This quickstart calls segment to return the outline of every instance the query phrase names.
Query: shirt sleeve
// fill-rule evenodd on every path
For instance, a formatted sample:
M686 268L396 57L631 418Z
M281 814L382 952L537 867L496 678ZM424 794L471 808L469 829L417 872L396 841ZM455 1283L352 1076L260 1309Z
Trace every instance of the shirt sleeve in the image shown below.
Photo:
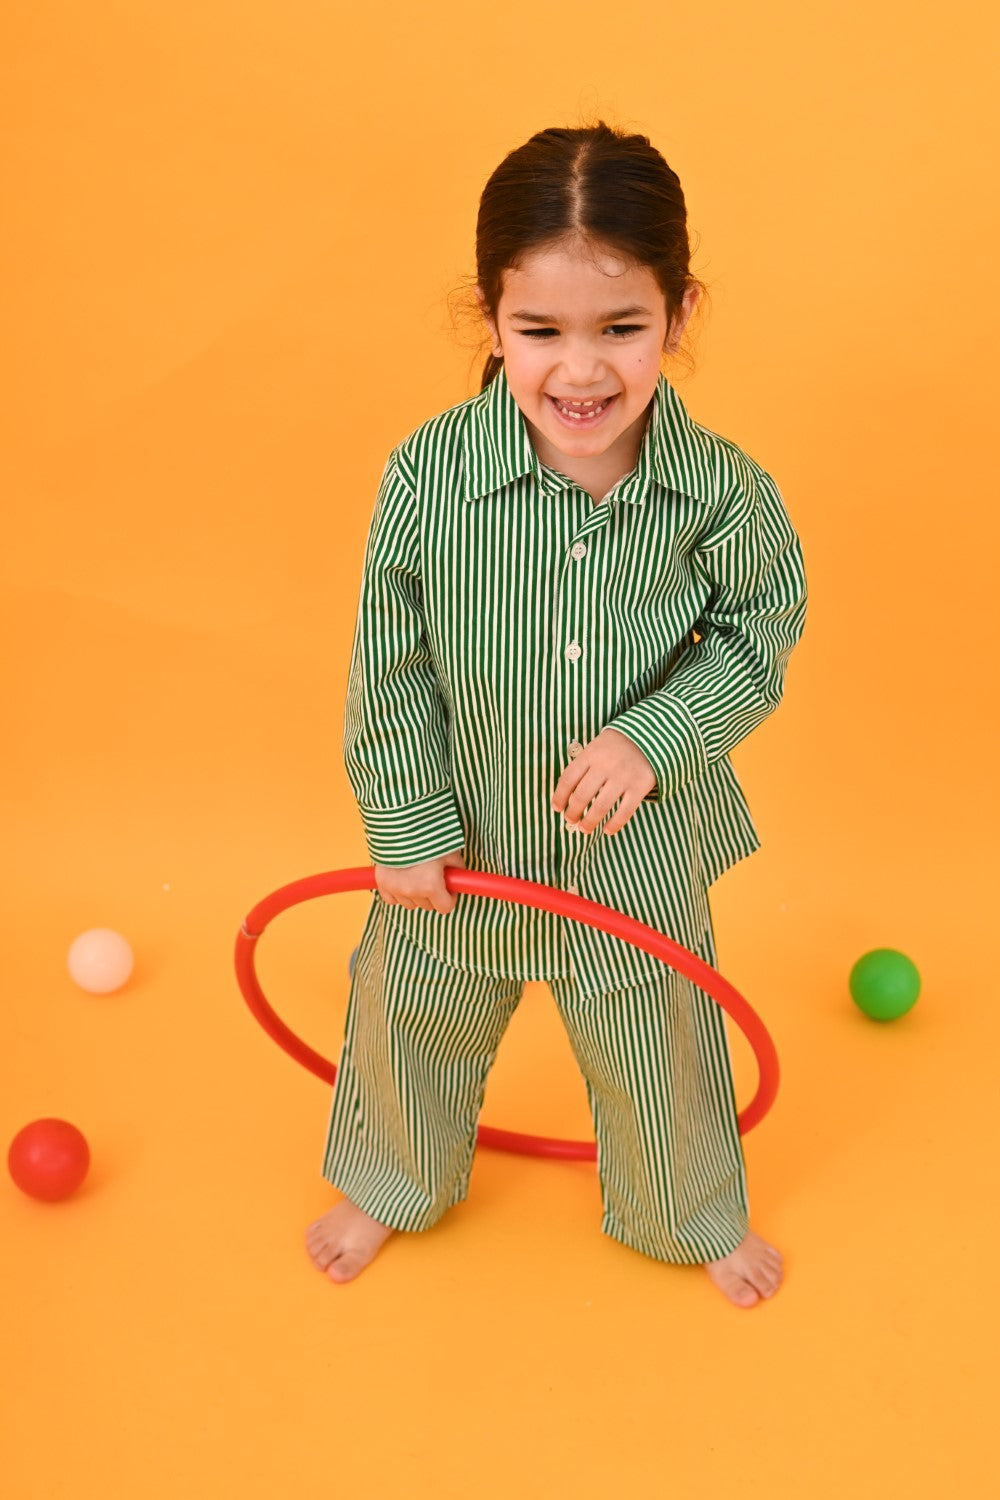
M694 628L701 638L687 649L662 687L614 718L609 724L636 743L653 766L658 786L650 800L665 800L727 753L776 708L782 697L787 661L804 627L807 592L801 547L774 480L761 469L722 511L721 519L703 539L692 559L708 588L708 599Z
M360 810L371 861L393 867L417 863L463 848L466 839L449 778L449 719L438 685L425 628L416 501L392 453L382 477L367 542L345 708L344 735L345 768Z

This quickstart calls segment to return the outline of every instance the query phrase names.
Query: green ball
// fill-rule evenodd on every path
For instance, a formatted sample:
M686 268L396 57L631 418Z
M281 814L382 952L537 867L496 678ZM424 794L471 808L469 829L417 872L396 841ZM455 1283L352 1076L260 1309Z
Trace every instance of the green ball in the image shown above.
M859 1008L872 1019L882 1021L895 1020L910 1010L919 996L921 984L920 974L915 965L904 953L891 949L876 949L865 954L855 963L850 973L849 984L851 996Z

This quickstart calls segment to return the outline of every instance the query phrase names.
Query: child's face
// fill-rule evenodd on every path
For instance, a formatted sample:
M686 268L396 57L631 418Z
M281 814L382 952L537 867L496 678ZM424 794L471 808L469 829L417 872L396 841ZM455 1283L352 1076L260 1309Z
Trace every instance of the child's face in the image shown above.
M555 467L570 459L577 474L593 461L595 474L620 460L622 475L634 467L665 348L675 349L696 297L687 298L667 341L666 299L654 276L647 268L630 266L613 251L594 251L557 246L535 252L503 276L503 287L495 323L486 315L493 338L493 353L503 357L506 377L541 461ZM575 416L563 410L568 401L577 412L595 412L579 403L594 401L596 414Z

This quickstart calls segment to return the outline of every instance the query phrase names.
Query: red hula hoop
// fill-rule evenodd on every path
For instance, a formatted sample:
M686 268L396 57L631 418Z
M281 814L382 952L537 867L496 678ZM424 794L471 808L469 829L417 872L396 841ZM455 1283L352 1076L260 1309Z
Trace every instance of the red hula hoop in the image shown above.
M656 957L686 976L716 1001L739 1026L754 1051L759 1071L758 1088L752 1100L737 1117L743 1135L763 1119L778 1093L779 1067L775 1046L763 1023L742 996L711 966L661 933L628 916L593 901L534 882L454 867L445 870L445 884L449 891L509 901L539 909L600 929ZM376 889L373 865L324 873L293 882L268 895L250 911L238 935L235 953L236 973L240 989L253 1015L272 1039L295 1060L327 1083L335 1083L337 1066L308 1046L280 1019L265 998L255 971L255 945L272 919L289 908L318 897L341 892ZM520 1154L567 1160L596 1160L596 1143L526 1135L481 1125L476 1136L479 1145Z

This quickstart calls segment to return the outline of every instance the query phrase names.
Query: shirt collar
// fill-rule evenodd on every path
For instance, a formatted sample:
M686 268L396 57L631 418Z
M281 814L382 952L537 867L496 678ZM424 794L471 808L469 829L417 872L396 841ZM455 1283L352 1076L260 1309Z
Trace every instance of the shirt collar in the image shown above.
M684 494L711 506L717 499L710 434L692 421L679 395L661 372L654 395L652 409L638 457L633 482L624 486L622 498L643 499L650 479L665 489ZM541 469L523 416L510 391L503 366L484 391L469 402L470 418L463 435L467 501L496 492L519 477L530 474L540 481Z

